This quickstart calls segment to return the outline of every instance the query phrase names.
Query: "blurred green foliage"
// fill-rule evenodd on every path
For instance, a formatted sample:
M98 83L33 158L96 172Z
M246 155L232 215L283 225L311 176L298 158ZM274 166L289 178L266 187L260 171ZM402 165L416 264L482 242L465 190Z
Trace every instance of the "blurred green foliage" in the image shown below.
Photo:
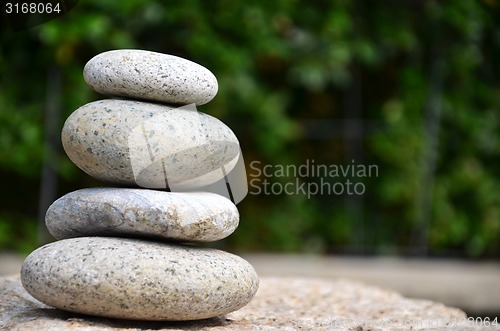
M67 16L16 34L3 31L0 37L0 170L5 182L1 194L0 247L20 249L19 236L34 245L32 233L36 226L39 181L44 157L43 135L48 73L52 67L63 72L62 101L63 116L56 126L62 128L64 118L81 105L103 97L91 92L82 79L82 67L91 57L106 50L120 48L139 48L182 56L208 67L219 80L219 93L213 101L198 109L220 118L232 128L239 138L247 165L255 159L267 164L302 164L309 158L325 164L350 163L349 140L335 125L321 129L319 140L304 122L343 123L349 111L347 100L352 93L360 108L354 119L363 121L364 129L361 141L363 160L354 161L379 165L379 177L366 179L367 191L355 208L346 208L346 196L319 196L311 199L298 195L262 196L249 195L240 205L241 225L237 232L221 244L228 248L246 250L345 252L356 245L362 245L365 253L405 253L415 244L416 228L427 231L425 242L431 254L458 254L464 256L500 256L500 157L500 84L500 4L497 0L474 1L396 1L374 2L337 0L333 1L266 1L238 2L226 0L145 1L135 0L110 1L86 0L81 2ZM75 167L60 149L53 160L61 180L60 195L81 187L99 185ZM440 114L435 166L430 184L425 179L426 149L431 148L425 110L436 99ZM426 219L420 202L429 193L432 197L428 223L419 224ZM435 77L436 63L440 63L441 77Z

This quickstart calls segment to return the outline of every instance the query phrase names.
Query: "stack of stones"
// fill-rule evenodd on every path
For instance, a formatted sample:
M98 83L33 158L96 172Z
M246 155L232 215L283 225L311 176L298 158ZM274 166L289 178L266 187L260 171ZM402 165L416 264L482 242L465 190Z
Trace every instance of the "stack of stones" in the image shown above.
M221 180L235 165L240 151L237 138L227 126L216 118L197 112L195 106L209 102L217 92L217 80L209 70L195 63L178 57L140 50L116 50L99 54L88 62L84 70L84 79L96 91L116 98L97 101L82 106L69 116L62 131L62 141L66 154L81 169L95 178L116 185L112 187L82 189L63 196L50 206L46 215L46 223L50 232L58 241L39 248L26 258L21 271L21 281L28 292L43 303L68 311L106 317L143 320L191 320L209 318L234 311L246 305L254 296L258 287L258 278L250 263L224 251L192 245L196 242L211 242L225 238L237 228L239 220L238 210L233 202L222 195L202 191L204 187Z

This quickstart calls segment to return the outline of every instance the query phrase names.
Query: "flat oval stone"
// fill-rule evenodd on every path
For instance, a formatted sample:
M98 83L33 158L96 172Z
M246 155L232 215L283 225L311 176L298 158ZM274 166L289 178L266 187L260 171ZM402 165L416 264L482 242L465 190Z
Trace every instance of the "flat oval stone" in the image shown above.
M201 105L209 102L217 94L218 84L215 76L206 68L194 62L175 56L148 51L128 49L130 50L112 50L97 55L87 62L84 68L84 78L87 84L97 92L105 95L118 96L175 104L192 104Z
M65 122L62 132L62 141L65 152L76 165L88 174L97 179L117 184L157 189L170 188L176 190L199 188L213 183L223 178L236 165L240 151L238 141L231 129L218 119L188 107L176 108L168 106L128 100L106 99L84 105L71 114Z
M34 297L45 304L68 311L99 316L141 320L191 320L209 318L234 311L246 305L256 293L258 286L258 277L252 266L245 260L235 255L216 249L175 245L132 239L93 237L83 237L63 240L46 245L32 252L25 260L21 270L21 281L26 290Z
M237 228L239 220L239 214L235 205L225 197L213 193L197 192L172 193L168 192L143 189L111 188L88 188L72 192L58 199L48 208L45 219L48 230L57 239L87 236L115 236L164 238L182 241L195 241L208 242L222 239L230 235Z

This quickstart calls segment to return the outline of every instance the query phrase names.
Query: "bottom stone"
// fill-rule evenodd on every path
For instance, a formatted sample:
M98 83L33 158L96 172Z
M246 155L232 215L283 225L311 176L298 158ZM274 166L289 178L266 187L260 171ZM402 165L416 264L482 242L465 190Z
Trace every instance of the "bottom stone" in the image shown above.
M258 277L252 266L240 257L220 250L182 245L177 245L132 239L93 237L83 237L58 241L44 246L34 251L26 258L21 271L21 281L26 290L35 298L48 305L68 311L106 317L142 320L192 320L209 318L235 311L248 303L256 293L258 286Z
M0 329L4 328L13 331L35 330L39 331L72 330L99 331L162 330L176 331L187 330L207 331L310 330L435 330L500 330L498 325L481 326L467 320L466 314L459 309L447 307L442 304L425 300L408 299L394 292L346 280L329 280L294 278L261 278L258 293L250 303L241 309L223 317L187 322L149 322L111 319L79 315L54 309L34 300L22 287L17 278L6 279L0 277Z

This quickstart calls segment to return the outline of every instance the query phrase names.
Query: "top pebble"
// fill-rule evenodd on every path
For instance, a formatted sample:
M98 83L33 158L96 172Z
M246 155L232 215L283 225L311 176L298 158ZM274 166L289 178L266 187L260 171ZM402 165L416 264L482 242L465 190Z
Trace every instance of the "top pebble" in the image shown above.
M105 95L132 98L171 104L192 104L201 105L209 102L217 94L218 86L216 78L208 69L194 62L178 57L154 52L139 50L114 50L99 54L91 59L84 67L84 78L87 84L97 92Z

